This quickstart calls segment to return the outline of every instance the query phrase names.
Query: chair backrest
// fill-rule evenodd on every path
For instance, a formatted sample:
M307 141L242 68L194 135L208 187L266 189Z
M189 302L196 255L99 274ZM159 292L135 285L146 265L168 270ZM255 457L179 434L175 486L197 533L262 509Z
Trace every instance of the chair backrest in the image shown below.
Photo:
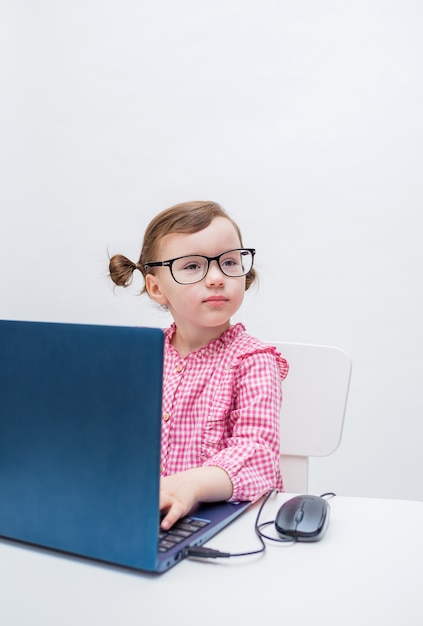
M340 348L329 346L279 342L267 342L276 347L288 362L290 367L288 375L283 384L283 400L280 418L281 468L285 491L292 493L308 493L309 456L328 456L336 450L341 442L352 367L350 357Z

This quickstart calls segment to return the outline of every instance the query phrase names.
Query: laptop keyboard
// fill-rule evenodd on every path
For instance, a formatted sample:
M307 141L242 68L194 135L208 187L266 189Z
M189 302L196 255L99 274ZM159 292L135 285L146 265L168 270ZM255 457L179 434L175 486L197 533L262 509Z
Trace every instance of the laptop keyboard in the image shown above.
M186 516L179 520L167 531L159 530L159 552L165 552L184 540L192 536L210 523L208 520Z

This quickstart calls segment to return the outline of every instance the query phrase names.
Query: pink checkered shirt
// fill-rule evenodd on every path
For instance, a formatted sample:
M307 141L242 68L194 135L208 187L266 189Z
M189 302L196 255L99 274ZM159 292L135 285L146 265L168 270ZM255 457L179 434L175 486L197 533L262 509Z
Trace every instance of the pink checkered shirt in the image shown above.
M175 330L174 324L165 331L164 377L161 462L163 476L199 466L219 466L227 472L233 484L232 501L255 500L272 488L283 489L279 466L279 415L282 398L281 381L288 373L288 364L274 348L265 344L247 334L243 325L238 323L213 342L181 359L179 355L170 342Z

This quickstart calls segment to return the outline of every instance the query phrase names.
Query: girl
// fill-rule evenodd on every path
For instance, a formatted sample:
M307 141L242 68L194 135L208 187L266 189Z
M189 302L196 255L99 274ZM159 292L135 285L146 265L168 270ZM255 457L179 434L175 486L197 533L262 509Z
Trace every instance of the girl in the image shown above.
M174 323L165 331L161 464L160 506L163 513L162 528L167 529L178 519L187 514L197 502L256 500L272 488L283 489L279 468L279 417L281 402L281 380L287 375L288 365L275 349L248 335L240 322L231 326L231 318L241 306L245 292L257 277L253 265L255 249L244 248L239 227L217 203L200 201L181 203L163 211L152 220L146 231L139 261L135 263L120 254L110 258L110 276L116 285L125 287L130 284L133 272L138 269L145 278L144 290L155 303L170 310Z

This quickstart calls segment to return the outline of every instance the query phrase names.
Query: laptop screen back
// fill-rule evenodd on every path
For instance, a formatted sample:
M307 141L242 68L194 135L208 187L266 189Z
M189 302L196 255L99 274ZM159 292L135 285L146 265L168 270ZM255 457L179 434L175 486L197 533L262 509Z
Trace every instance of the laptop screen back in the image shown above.
M0 321L0 535L38 545L140 569L153 569L157 556L157 546L161 408L162 394L163 334L160 329L29 322Z

